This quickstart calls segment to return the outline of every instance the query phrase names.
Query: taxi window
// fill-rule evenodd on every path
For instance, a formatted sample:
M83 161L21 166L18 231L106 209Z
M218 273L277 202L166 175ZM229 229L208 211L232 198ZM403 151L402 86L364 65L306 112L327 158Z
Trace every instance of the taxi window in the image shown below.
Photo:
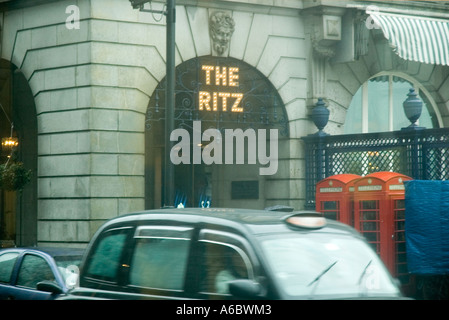
M0 256L0 282L5 283L9 283L12 273L18 254L19 253L5 253L1 255Z
M192 229L179 227L139 227L136 231L135 237L136 241L133 256L130 263L129 284L133 286L156 289L182 291L184 286L184 282L190 245L190 240Z
M37 283L46 280L51 281L55 281L54 275L50 267L44 258L31 254L27 254L22 261L18 276L17 285L20 286L29 288L36 289Z
M251 272L248 263L249 260L244 253L239 251L236 247L218 243L201 242L201 251L203 254L201 261L201 266L202 276L200 280L200 292L218 294L229 294L228 282L237 279L248 279Z
M229 293L229 282L233 280L242 279L255 279L254 268L253 262L256 261L249 245L244 238L236 234L215 230L204 229L200 232L199 239L199 248L198 252L199 270L198 279L199 291L201 298L214 299L226 299L231 297Z
M94 252L90 258L90 263L87 269L87 276L93 278L115 282L117 282L117 277L121 259L123 250L130 229L128 228L113 230L106 232L98 242Z

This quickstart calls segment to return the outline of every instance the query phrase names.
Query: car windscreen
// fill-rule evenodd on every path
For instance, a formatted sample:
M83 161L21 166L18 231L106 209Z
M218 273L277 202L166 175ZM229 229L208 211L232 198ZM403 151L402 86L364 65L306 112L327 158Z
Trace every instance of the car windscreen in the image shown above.
M302 233L294 235L290 234L271 236L262 240L262 249L273 272L274 278L280 289L288 298L325 298L329 297L354 298L368 296L397 296L399 292L388 272L376 254L365 242L353 237L316 232L318 233Z

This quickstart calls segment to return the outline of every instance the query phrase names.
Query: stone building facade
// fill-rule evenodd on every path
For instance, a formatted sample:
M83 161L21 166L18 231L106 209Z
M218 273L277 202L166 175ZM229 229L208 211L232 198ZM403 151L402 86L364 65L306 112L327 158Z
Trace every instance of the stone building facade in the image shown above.
M0 114L1 136L9 135L10 124L14 122L14 135L19 136L19 157L33 171L31 181L21 193L2 193L2 218L6 221L8 203L15 218L8 221L9 237L19 245L85 245L96 230L105 220L128 212L158 207L160 203L163 167L160 134L156 123L149 131L150 109L155 100L158 88L162 90L165 76L166 38L165 17L158 13L143 12L133 8L128 0L45 0L39 1L0 1L2 91L0 101L9 117ZM194 195L195 186L205 179L212 206L261 208L281 204L301 209L304 205L304 158L301 137L318 131L309 116L318 98L323 98L330 112L330 119L325 131L331 134L343 134L348 109L356 92L373 76L393 74L418 82L425 92L439 127L449 126L449 70L447 65L408 60L398 56L380 30L366 27L367 7L363 2L346 1L272 0L178 0L176 8L176 64L178 72L190 62L197 64L196 75L205 76L206 72L201 69L203 58L221 62L220 67L237 68L240 82L252 71L279 97L280 114L287 115L283 125L288 133L279 138L276 174L263 176L258 173L259 165L204 165L186 167L181 180L193 183L188 192ZM436 2L423 6L415 3L412 8L394 2L378 4L383 11L448 20L445 5ZM210 24L217 11L227 16L233 26L233 33L223 40L222 46L215 46ZM151 9L163 11L164 1L152 0ZM247 197L233 194L247 190L253 188ZM240 123L235 115L232 126L237 129Z

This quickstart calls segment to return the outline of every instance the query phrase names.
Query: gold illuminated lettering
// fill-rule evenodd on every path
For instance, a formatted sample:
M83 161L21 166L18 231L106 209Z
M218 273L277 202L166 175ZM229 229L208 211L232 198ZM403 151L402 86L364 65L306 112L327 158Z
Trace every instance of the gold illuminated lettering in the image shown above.
M235 67L230 67L229 70L229 78L228 83L229 81L229 86L238 86L239 84L239 82L233 80L238 80L239 78L238 71L239 73L239 68Z
M220 106L223 112L228 111L228 98L234 98L235 100L230 111L233 112L243 112L243 107L239 106L243 98L243 93L218 92L199 91L199 110L218 111ZM212 81L211 76L215 76L215 86L224 86L239 87L239 67L225 67L206 65L202 65L201 67L204 72L205 70L205 84L210 86ZM212 71L215 71L213 75L211 75Z
M216 67L215 68L215 83L218 87L220 84L220 79L222 79L222 85L225 86L227 85L227 68L225 67L223 67L221 73L220 71L220 67L218 66Z
M218 109L218 101L217 92L213 92L213 111L217 111Z
M243 108L238 106L243 97L243 94L241 93L232 93L231 96L232 98L236 98L236 99L231 109L232 112L243 112Z
M214 66L202 65L202 70L206 71L206 85L210 85L210 72L214 70Z
M210 102L211 98L210 93L205 91L200 91L199 94L199 110L203 110L204 108L208 111L212 110L211 109L210 106Z
M225 92L221 92L217 95L222 98L222 109L223 111L227 111L227 98L228 98L232 95L229 93Z

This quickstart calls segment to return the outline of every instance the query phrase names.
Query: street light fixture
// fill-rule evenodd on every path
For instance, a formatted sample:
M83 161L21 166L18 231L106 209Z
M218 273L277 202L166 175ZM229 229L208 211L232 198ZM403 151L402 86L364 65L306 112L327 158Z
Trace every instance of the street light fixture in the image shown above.
M170 152L175 142L170 141L170 135L174 128L174 114L175 92L175 21L176 13L175 8L176 4L176 0L166 0L166 11L161 11L144 9L144 4L148 2L151 3L151 0L129 0L133 8L143 12L160 13L166 15L166 22L167 26L166 31L166 80L167 86L165 94L166 96L166 102L165 137L165 170L164 175L165 179L164 190L164 200L163 207L169 207L174 206L175 193L174 190L174 166L170 159Z
M132 6L134 9L138 9L144 6L144 4L151 1L152 0L128 0L130 1Z

